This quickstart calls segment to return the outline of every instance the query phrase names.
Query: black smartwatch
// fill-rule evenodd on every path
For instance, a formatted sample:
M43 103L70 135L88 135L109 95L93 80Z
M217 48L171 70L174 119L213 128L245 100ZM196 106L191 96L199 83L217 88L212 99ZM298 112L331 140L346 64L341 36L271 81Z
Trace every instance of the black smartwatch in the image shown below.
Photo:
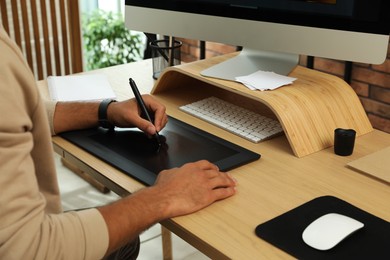
M112 102L116 102L116 100L110 99L105 99L100 103L98 111L98 118L99 126L104 128L112 130L115 126L108 121L107 112L108 107Z

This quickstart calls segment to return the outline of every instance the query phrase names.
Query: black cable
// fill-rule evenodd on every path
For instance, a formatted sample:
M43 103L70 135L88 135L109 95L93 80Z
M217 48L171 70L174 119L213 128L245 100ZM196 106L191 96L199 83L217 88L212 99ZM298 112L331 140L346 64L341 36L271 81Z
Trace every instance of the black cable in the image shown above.
M349 84L351 83L352 73L353 63L349 61L347 61L345 62L344 75L344 80Z
M200 41L200 59L205 59L206 53L206 42L204 41Z
M314 57L312 56L308 56L307 59L307 68L313 69L314 67Z

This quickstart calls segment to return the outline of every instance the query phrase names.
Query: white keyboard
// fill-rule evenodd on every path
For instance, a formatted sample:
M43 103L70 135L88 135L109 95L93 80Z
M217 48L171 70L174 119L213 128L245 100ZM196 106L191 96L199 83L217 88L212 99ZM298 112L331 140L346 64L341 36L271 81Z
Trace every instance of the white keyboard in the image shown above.
M255 143L268 139L283 132L283 130L279 122L276 120L268 118L244 108L235 105L217 98L215 97L210 97L205 99L189 104L180 107L181 110L224 129L246 139Z

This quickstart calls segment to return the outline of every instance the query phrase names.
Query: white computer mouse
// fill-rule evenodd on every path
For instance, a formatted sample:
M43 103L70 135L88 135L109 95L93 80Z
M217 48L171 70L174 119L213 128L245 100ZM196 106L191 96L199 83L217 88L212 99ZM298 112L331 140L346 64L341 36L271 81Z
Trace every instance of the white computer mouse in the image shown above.
M314 221L306 227L302 234L303 241L308 245L316 249L321 250L328 250L332 248L338 244L351 234L364 227L364 224L350 217L336 213L330 213L320 217Z

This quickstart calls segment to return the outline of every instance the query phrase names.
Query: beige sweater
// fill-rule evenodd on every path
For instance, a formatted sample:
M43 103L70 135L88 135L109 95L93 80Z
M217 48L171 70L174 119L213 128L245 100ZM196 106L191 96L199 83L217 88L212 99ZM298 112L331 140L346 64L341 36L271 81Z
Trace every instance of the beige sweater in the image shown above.
M108 231L104 220L100 213L95 209L76 212L62 213L58 186L53 157L50 129L44 103L41 99L33 76L18 47L13 43L0 24L0 173L0 259L101 259L108 248ZM46 103L53 114L55 104Z

